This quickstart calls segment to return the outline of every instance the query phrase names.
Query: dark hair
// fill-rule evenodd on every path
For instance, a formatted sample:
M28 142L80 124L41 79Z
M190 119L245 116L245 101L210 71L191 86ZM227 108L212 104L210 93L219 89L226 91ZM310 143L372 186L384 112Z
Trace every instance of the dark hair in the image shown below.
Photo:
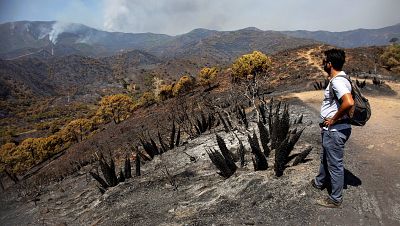
M342 70L343 66L345 62L345 53L343 50L339 49L331 49L324 52L324 53L326 57L326 62L330 62L335 70Z

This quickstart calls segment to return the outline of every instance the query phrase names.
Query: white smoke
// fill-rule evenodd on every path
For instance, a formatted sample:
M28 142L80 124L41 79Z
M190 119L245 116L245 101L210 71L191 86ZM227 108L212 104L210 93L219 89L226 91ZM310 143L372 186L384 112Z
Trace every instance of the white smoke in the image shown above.
M31 23L30 25L30 23L26 23L25 25L24 23L24 27L26 31L26 32L30 32Z
M69 23L61 22L57 22L53 24L52 29L49 33L49 40L54 44L58 43L57 42L57 39L60 34L64 32L69 31L71 27L71 24Z
M400 4L400 0L338 0L330 6L330 11L348 11L334 20L326 15L326 1L294 0L282 0L278 1L268 0L153 0L103 0L104 14L103 27L108 30L130 32L150 32L172 34L180 34L185 33L195 28L204 28L220 30L233 30L248 27L256 27L263 30L295 30L299 29L314 30L345 31L362 27L367 28L378 28L398 23L400 18L398 11Z
M231 5L229 0L221 0L217 1L209 0L149 0L145 1L141 0L104 0L105 11L104 18L104 29L111 31L136 32L148 32L174 34L185 33L195 28L221 29L225 24L229 15L228 11Z

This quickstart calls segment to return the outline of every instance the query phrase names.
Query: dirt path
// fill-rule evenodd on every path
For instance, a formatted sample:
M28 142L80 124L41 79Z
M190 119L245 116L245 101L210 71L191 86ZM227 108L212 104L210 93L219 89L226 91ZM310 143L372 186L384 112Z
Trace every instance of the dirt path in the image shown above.
M345 163L346 169L354 175L353 179L358 180L360 185L350 186L345 190L343 207L339 210L335 210L320 208L314 224L319 225L323 224L330 225L400 225L400 152L400 95L393 96L395 97L375 96L367 96L370 102L372 110L372 115L370 120L366 126L362 127L353 127L352 134L345 151ZM294 95L319 112L322 95L322 91L313 91L311 92L299 93ZM394 83L388 83L395 92L400 93L400 84Z
M321 52L321 50L322 46L320 46L316 49L312 48L307 51L303 52L299 52L299 57L303 57L307 59L309 65L316 68L322 72L324 73L324 71L321 65L320 59L317 59L314 57L312 55L313 52Z

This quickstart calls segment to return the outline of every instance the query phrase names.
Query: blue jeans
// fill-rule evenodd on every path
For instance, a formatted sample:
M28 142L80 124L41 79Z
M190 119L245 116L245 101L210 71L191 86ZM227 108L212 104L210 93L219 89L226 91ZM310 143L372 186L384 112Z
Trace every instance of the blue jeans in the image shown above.
M321 162L319 172L315 179L316 185L321 187L326 184L330 182L332 189L330 196L331 199L336 202L342 202L342 196L344 181L344 163L343 165L344 147L346 142L349 138L351 133L351 128L337 131L322 130L321 134L322 136L322 151L320 155Z

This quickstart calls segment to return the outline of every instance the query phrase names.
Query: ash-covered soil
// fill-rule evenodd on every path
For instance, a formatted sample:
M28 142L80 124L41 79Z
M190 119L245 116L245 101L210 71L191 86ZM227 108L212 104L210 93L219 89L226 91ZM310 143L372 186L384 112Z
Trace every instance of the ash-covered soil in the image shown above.
M0 195L0 225L398 225L400 221L400 201L397 196L400 186L398 178L399 166L398 129L398 117L399 84L387 82L393 90L370 85L372 91L365 91L373 109L371 121L364 128L355 128L345 150L345 182L344 201L341 209L327 209L316 205L316 199L326 196L327 191L316 191L308 183L317 173L319 164L320 134L317 124L319 107L323 91L314 91L291 95L286 100L290 105L291 118L304 113L303 123L296 127L306 127L292 154L298 153L310 146L314 148L305 162L296 166L289 164L282 177L276 178L273 170L274 154L268 159L269 169L265 171L254 171L248 142L245 134L236 133L245 145L247 165L238 169L234 175L227 179L220 176L206 153L206 149L213 147L217 149L216 132L223 137L228 147L234 152L238 149L238 141L232 132L228 134L220 127L167 152L142 166L142 176L132 178L108 190L102 195L97 187L97 183L88 173L92 168L88 166L61 181L41 188L37 194L23 195L30 189L10 190ZM254 117L249 132L256 128L254 112L247 115ZM189 156L195 157L196 161L191 161ZM386 90L380 93L381 88Z
M32 199L17 197L15 192L9 192L1 196L1 225L209 225L213 224L218 225L304 225L313 222L316 207L314 201L320 195L309 186L309 182L316 172L319 164L319 129L316 123L317 113L293 98L290 107L290 112L293 117L304 113L303 123L297 127L307 127L292 153L298 153L310 146L314 148L308 157L306 162L296 166L289 166L280 178L275 177L273 169L274 155L268 159L269 169L265 171L254 171L249 145L245 134L236 133L246 146L246 166L238 169L234 175L226 179L217 174L218 170L212 164L206 152L206 148L214 147L218 150L215 133L223 137L228 147L234 152L238 149L238 141L232 133L226 134L220 127L160 156L142 166L142 176L132 178L108 190L103 196L96 187L97 183L87 172L92 169L87 167L61 181L42 188L41 192ZM189 155L196 158L195 162L190 160ZM250 125L255 129L256 123Z

